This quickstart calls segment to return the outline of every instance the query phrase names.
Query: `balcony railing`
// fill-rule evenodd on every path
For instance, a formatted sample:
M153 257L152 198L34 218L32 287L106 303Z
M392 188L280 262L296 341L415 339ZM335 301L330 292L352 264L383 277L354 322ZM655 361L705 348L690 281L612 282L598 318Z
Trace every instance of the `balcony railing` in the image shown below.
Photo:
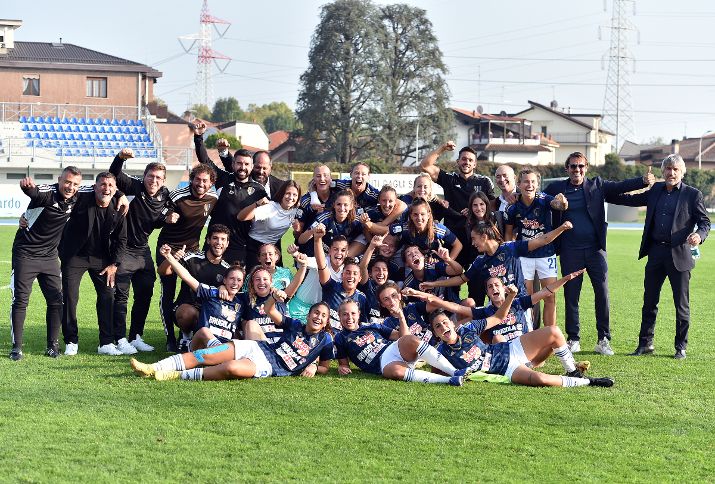
M589 133L570 133L566 132L564 133L552 132L554 133L549 133L552 139L559 143L587 144L591 143Z

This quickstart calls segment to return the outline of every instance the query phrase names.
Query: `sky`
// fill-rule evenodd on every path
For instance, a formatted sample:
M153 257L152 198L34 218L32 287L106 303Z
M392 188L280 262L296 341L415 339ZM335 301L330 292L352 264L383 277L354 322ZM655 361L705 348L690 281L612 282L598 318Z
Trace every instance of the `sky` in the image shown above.
M422 0L404 2L426 10L450 71L446 77L451 94L450 106L471 110L482 104L485 113L515 113L528 107L528 99L547 105L553 100L572 113L602 113L604 104L613 0L599 1L548 0L541 2L514 0L507 2L467 0ZM634 28L629 33L629 47L635 61L629 64L631 103L633 107L634 133L629 139L636 142L698 137L715 129L715 36L711 34L715 3L703 0L644 0L626 3L627 18ZM25 23L16 33L16 41L55 41L59 39L152 66L163 73L155 87L155 95L166 101L171 110L179 114L195 101L196 56L185 52L177 38L198 33L202 0L166 0L106 2L75 0L69 3L37 0L30 2L4 2L1 14L3 18L20 19ZM250 1L208 0L211 15L232 22L222 39L214 35L213 49L232 58L222 74L214 67L214 98L235 96L242 107L282 100L294 109L300 86L299 77L307 67L312 34L319 21L321 6L329 2L308 0L276 0Z

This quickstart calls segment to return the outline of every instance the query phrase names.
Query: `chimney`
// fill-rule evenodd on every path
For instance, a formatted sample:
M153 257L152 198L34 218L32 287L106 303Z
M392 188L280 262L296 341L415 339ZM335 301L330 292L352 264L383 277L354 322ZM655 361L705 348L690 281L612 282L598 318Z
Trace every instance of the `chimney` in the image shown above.
M679 153L680 145L679 140L673 139L671 142L671 154L677 154Z
M14 31L22 25L22 20L0 19L0 54L7 54L9 50L14 49Z

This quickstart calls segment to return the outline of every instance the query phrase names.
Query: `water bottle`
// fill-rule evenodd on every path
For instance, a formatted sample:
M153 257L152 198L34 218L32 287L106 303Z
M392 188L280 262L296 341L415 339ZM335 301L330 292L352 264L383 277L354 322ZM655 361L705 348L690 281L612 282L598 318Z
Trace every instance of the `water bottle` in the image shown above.
M700 258L700 253L699 246L697 245L691 245L690 247L691 255L694 261Z

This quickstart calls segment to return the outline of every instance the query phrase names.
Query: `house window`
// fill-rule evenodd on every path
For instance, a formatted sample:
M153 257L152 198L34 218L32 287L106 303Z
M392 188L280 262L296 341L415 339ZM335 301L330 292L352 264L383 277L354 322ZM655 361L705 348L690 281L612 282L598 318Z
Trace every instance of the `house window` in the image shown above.
M541 133L543 136L547 136L548 135L548 131L547 126L542 125L541 128Z
M107 98L107 78L98 78L88 77L86 83L86 97L94 97Z
M23 78L23 95L32 96L40 96L40 80L39 75L24 75Z
M40 173L34 175L35 180L54 180L55 177L51 174L44 174Z
M6 178L9 180L20 180L24 179L27 175L24 173L14 173L10 172L12 173L7 173Z

